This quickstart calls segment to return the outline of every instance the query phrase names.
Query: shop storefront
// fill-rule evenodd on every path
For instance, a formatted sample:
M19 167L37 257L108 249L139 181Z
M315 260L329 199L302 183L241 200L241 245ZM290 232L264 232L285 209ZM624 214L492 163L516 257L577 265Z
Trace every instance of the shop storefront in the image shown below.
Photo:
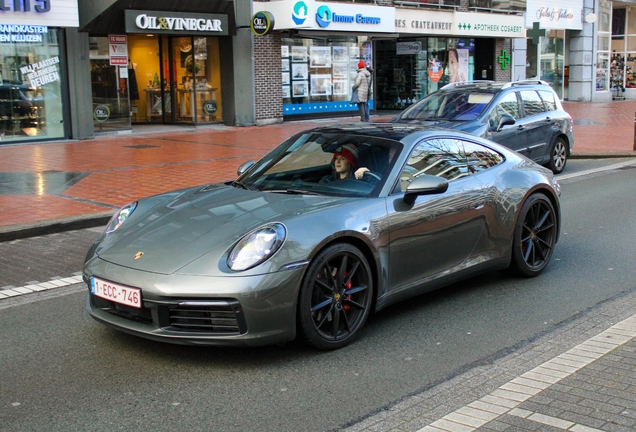
M65 138L69 135L66 127L68 116L66 90L68 85L65 70L66 63L64 37L64 27L78 27L78 14L76 2L66 1L34 1L30 2L17 2L3 8L0 13L0 144L37 140L45 140Z
M222 117L220 38L228 36L228 19L227 15L213 14L163 12L136 10L125 10L125 35L91 36L90 44L91 74L93 105L96 112L107 114L94 116L96 130L128 129L135 123L202 124L219 121ZM125 65L112 64L111 46L113 37L121 39L125 45Z
M376 42L376 53L377 63L382 66L377 70L377 80L378 88L377 101L378 109L402 109L449 83L458 82L472 82L476 80L493 80L510 79L511 51L502 50L497 53L497 46L510 39L524 37L523 16L509 14L509 15L473 12L437 11L424 9L396 8L396 31L400 36L394 40L382 40ZM496 77L496 70L502 72Z
M611 9L609 2L604 2L606 7L607 12L611 13L611 53L605 51L605 64L609 66L609 73L604 73L609 79L609 87L612 93L612 100L632 99L636 99L636 7L623 4L616 4Z
M536 77L549 83L561 99L569 99L570 57L570 34L572 30L579 31L583 29L583 20L582 16L583 0L527 0L526 25L529 29L527 35L527 54L526 77L531 78Z
M281 80L283 117L289 119L304 116L323 116L335 113L357 113L357 106L350 104L352 89L361 60L371 68L375 68L373 37L394 37L395 8L356 4L316 2L308 0L261 3L254 2L254 11L268 11L275 19L275 30L284 30L281 39ZM373 91L368 104L370 110L375 109L375 97Z
M281 59L283 111L284 120L303 115L317 116L332 113L345 112L354 113L357 106L349 104L351 89L359 61L372 65L374 72L373 94L368 106L380 110L401 109L451 82L466 82L501 79L501 75L495 76L497 70L504 71L505 79L510 79L511 50L497 49L512 38L523 38L525 34L524 19L522 15L456 11L419 8L393 8L352 4L318 3L303 0L299 1L254 2L254 11L267 11L272 17L275 29L281 32Z

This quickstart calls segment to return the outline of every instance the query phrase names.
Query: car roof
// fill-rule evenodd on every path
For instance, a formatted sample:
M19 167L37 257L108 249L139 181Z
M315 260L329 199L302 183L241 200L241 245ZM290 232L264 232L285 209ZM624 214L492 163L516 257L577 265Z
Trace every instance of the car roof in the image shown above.
M439 90L450 91L466 91L464 90L478 91L499 92L508 88L523 87L531 87L537 89L552 90L552 87L546 81L535 79L533 80L524 80L508 82L484 81L476 81L469 83L452 83L444 86Z
M461 133L449 129L432 126L427 126L415 124L401 123L352 123L348 124L339 124L327 126L323 126L304 131L303 133L310 133L347 134L359 136L366 136L372 138L378 138L401 141L406 137L413 134L430 131L431 132L442 132L449 135L461 135Z

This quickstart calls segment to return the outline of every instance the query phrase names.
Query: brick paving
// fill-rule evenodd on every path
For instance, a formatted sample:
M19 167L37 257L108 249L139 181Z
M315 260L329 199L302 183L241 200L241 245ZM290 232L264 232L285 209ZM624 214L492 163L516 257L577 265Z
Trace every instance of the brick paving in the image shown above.
M92 140L4 145L0 145L0 233L12 233L71 220L94 218L100 222L121 206L138 198L177 189L235 178L238 166L247 160L259 158L291 135L314 126L344 122L356 122L357 118L338 118L283 123L274 125L235 128L217 125L179 130L165 128L165 132L144 133L145 128L135 128L135 133L119 135L104 135ZM563 104L575 120L574 132L575 138L574 157L592 157L598 155L634 155L634 117L636 113L636 101L617 101L609 103L587 103L567 102ZM392 115L372 116L372 121L376 122L389 120Z
M465 432L524 431L623 432L636 430L636 317L633 313L636 307L636 293L631 293L588 312L573 322L487 365L482 365L420 393L408 397L398 403L345 428L343 432Z

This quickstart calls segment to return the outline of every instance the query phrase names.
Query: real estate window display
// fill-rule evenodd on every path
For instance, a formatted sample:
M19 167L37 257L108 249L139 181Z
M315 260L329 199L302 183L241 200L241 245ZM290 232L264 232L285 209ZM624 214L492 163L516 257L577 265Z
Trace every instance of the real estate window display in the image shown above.
M57 29L38 26L42 28L42 42L0 42L0 141L5 142L61 138L65 137L62 95L62 80L59 36Z
M335 37L310 39L306 38L282 38L281 43L281 56L283 111L284 115L311 115L334 112L357 111L357 107L349 103L353 86L357 73L357 66L361 59L373 66L373 54L372 43L366 36L356 37ZM373 94L368 106L373 109Z

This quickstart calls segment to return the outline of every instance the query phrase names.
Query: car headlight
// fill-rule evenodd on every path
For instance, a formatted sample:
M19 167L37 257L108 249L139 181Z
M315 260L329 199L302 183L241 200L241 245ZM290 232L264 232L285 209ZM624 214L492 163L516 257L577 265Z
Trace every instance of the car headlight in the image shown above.
M268 259L275 254L278 249L283 245L286 237L286 230L283 224L275 223L258 228L240 239L232 249L228 257L227 262L228 267L235 271L241 271L246 270L260 264Z
M128 204L121 208L118 213L113 216L106 227L105 234L109 234L113 232L122 225L133 212L137 205L137 201L132 203Z

